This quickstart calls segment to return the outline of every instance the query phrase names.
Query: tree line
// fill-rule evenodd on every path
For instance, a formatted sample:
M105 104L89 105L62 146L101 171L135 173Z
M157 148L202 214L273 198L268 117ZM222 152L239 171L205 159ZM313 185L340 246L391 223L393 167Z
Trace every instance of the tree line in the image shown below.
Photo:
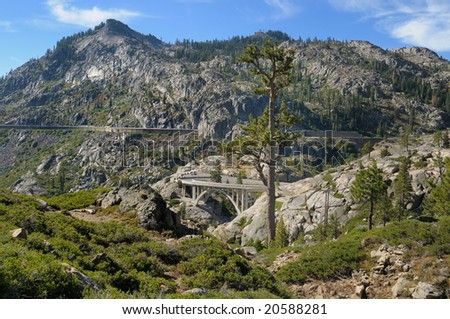
M355 179L351 187L351 193L356 202L361 204L359 208L368 211L368 228L371 229L374 224L373 218L377 214L384 226L388 221L395 220L400 220L406 217L412 207L408 206L414 201L414 194L412 184L412 179L409 173L411 163L410 159L403 156L400 160L399 171L392 185L393 193L392 199L387 193L389 182L385 177L382 170L378 168L375 159L367 167L362 169L355 175ZM450 158L443 159L439 153L434 163L438 167L440 172L439 183L431 185L431 190L426 198L422 207L416 208L422 213L432 218L450 215Z

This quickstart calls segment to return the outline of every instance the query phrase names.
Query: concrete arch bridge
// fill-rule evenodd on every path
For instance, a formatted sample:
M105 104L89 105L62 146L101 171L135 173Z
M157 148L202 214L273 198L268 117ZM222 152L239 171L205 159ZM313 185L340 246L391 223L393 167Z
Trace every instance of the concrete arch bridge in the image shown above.
M238 215L253 205L258 197L267 190L267 186L261 185L235 184L223 183L217 183L192 179L180 179L182 186L183 196L187 196L189 190L195 206L197 206L200 200L206 199L214 193L223 193L230 201L236 210Z

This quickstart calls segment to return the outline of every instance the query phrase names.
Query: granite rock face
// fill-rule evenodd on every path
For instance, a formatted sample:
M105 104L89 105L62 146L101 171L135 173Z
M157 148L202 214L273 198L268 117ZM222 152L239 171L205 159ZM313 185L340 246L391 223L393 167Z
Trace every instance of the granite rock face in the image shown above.
M180 220L179 216L168 208L166 203L162 197L151 188L132 189L120 188L111 191L98 201L102 208L107 208L113 206L117 206L120 213L135 212L139 221L140 226L147 229L155 229L159 227L168 228L176 228L180 226Z
M291 244L301 236L310 239L314 230L323 222L325 211L325 200L328 189L323 179L325 172L312 177L303 179L297 182L280 185L279 194L276 200L282 204L276 215L277 220L282 217L289 236L289 240ZM378 167L384 172L386 182L392 185L398 174L398 163L397 158L402 155L407 155L407 151L395 143L381 142L370 155L363 156L360 161L351 162L333 169L331 174L335 187L330 193L328 215L340 225L345 225L346 222L357 214L357 204L350 194L350 188L360 167L366 167L375 159ZM422 205L424 195L430 191L429 181L438 182L439 172L435 162L439 153L444 157L450 156L450 149L443 149L432 145L431 136L424 136L422 141L410 147L412 163L419 162L424 164L419 168L412 166L409 172L412 181L413 195L406 208L410 210L410 215L414 217L414 210ZM226 241L239 243L245 247L250 239L264 242L268 236L265 227L265 218L267 202L267 197L264 193L254 205L242 213L229 223L220 225L214 230L214 234ZM382 157L380 151L386 147L392 155ZM392 195L392 186L387 191Z

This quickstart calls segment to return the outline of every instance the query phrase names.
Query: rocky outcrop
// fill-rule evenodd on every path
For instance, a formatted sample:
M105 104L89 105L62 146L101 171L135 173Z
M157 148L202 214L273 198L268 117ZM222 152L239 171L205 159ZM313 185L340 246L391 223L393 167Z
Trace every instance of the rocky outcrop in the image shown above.
M324 172L313 177L304 179L290 184L281 185L279 189L279 196L276 200L282 205L276 213L276 219L282 218L289 235L290 244L294 242L300 236L310 239L318 224L323 223L326 193L328 188L323 179ZM392 185L398 173L398 156L407 155L406 150L395 143L381 142L373 152L356 162L350 162L345 165L331 169L332 180L336 186L330 192L328 217L335 220L339 225L343 225L357 214L357 205L351 196L350 189L356 173L360 170L360 166L367 167L372 160L376 160L379 168L384 172L386 181L391 185L388 190L388 196L393 197L393 190ZM410 170L414 195L407 207L413 217L414 210L421 206L424 196L430 189L429 181L438 182L439 173L435 163L439 151L442 157L450 156L450 149L443 149L432 145L431 136L421 136L422 141L410 146L411 163L420 163L420 168L412 166ZM230 223L221 225L213 230L214 234L228 242L237 242L243 245L247 245L249 240L260 241L266 240L265 217L267 198L264 193L254 205L237 217ZM386 148L393 155L382 157L381 150Z
M389 51L401 56L407 60L411 62L419 65L431 67L431 66L438 67L445 65L445 60L441 59L436 53L426 48L418 47L412 47L408 48L404 47L405 48L393 49Z
M412 292L412 297L415 299L441 299L445 298L445 290L442 288L438 286L433 285L429 283L421 282L419 282L419 283L414 290L413 294Z
M384 244L370 252L370 257L365 263L370 269L353 271L351 277L322 281L311 279L301 286L291 285L291 289L297 298L324 298L389 299L393 298L402 299L425 299L448 298L448 284L450 277L442 261L434 259L436 263L432 270L428 269L422 269L423 256L409 256L409 247L401 246L393 246ZM271 270L275 272L287 263L292 262L299 254L288 252L279 255L272 265Z
M77 278L81 286L89 288L96 292L102 290L102 287L94 281L94 280L78 270L78 269L68 264L64 263L62 265L66 273L71 275Z
M45 193L45 188L40 185L31 172L28 172L28 173L24 175L10 186L9 188L14 192L19 193L30 195L37 195L37 196L41 195Z
M103 208L107 208L113 206L117 206L119 213L135 212L139 221L140 226L146 229L153 229L161 227L166 228L176 228L180 226L180 219L179 215L167 208L167 205L163 198L151 188L134 188L130 189L122 188L111 190L104 198L98 200L98 204Z
M263 242L267 237L265 227L265 208L267 205L267 196L261 196L250 209L245 211L229 223L220 225L213 230L214 235L227 242L232 243L238 243L244 246L251 240L254 242L258 241Z
M415 283L411 280L404 277L400 277L391 289L393 298L410 298L412 293L411 291L415 289L414 288Z

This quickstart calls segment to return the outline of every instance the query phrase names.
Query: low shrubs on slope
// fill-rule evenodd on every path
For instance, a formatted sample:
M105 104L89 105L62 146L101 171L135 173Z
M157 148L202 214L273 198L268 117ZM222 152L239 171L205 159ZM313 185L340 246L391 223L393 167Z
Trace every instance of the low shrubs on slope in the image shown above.
M336 241L328 241L304 248L298 258L280 269L276 276L280 280L287 283L304 283L308 278L324 280L334 279L351 275L352 271L362 268L362 263L369 255L370 250L383 243L394 245L404 245L410 248L410 253L418 255L436 255L441 256L450 253L450 217L446 216L434 223L426 223L415 220L408 220L390 223L385 227L373 229L371 231L361 228L354 229Z
M5 298L149 298L166 297L170 298L187 297L182 292L191 288L205 288L209 293L204 297L215 298L225 298L256 297L265 298L286 297L287 293L270 273L264 269L235 254L228 246L214 239L206 238L196 238L169 242L152 240L146 230L114 221L96 223L84 221L59 212L42 212L42 205L31 196L17 195L5 190L0 190L0 297ZM80 208L81 203L89 205L91 200L77 200L71 203L64 201L63 196L51 204L61 209ZM26 229L27 238L13 238L12 231L18 228ZM92 284L87 284L79 277L69 270L74 268L86 276ZM73 199L90 197L85 193L67 196Z

